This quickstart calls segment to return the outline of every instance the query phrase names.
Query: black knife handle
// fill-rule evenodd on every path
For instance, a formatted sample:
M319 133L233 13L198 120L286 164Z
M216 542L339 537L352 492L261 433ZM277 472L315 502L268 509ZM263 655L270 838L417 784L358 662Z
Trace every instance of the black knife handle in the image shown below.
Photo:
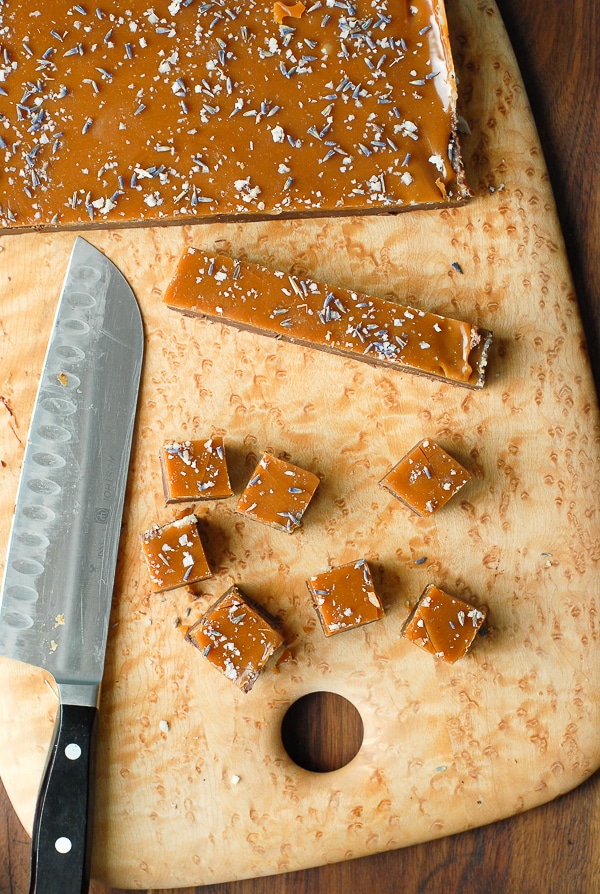
M38 798L32 836L31 876L29 894L87 894L89 887L89 866L91 851L89 844L91 836L93 764L97 708L60 703L55 726L55 732Z

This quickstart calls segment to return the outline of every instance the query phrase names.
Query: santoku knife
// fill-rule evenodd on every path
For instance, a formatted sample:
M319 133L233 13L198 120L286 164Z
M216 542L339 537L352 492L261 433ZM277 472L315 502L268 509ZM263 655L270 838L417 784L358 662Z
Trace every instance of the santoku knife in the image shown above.
M88 890L89 876L94 727L103 666L143 352L143 330L139 308L129 284L109 259L83 239L76 238L49 341L25 451L6 560L0 606L0 654L46 669L56 682L60 698L54 736L38 798L33 833L30 894L77 894Z

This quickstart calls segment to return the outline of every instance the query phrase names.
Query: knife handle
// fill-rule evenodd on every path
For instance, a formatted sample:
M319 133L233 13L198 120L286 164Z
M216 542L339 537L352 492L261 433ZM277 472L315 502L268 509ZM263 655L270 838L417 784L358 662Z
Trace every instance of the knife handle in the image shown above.
M55 732L38 798L32 836L31 876L29 894L87 894L89 887L89 877L91 849L88 845L91 838L93 763L97 709L93 707L60 703L55 726Z

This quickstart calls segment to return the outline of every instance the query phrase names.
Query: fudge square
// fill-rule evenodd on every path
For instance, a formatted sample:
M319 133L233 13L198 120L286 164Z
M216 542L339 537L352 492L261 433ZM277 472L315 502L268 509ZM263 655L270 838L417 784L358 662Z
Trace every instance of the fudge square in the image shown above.
M164 490L167 503L223 499L232 495L227 465L223 437L214 436L208 439L198 440L167 441L163 446L160 455Z
M438 658L452 664L465 655L469 650L486 617L486 612L460 599L453 597L434 584L428 584L402 627L401 634L411 642Z
M425 438L414 447L378 483L422 518L432 514L447 503L471 478L470 473L431 439Z
M143 553L148 566L155 591L164 591L191 584L210 578L212 574L205 555L198 529L198 520L196 514L190 514L162 526L156 525L141 535Z
M234 585L221 596L189 630L185 639L195 646L212 665L245 692L249 692L264 669L270 657L284 645L284 637L276 628L274 619L263 609L244 595L238 586Z
M375 590L369 566L365 560L360 560L332 568L313 576L306 582L324 632L326 636L373 622L384 616L384 609Z
M320 482L318 476L269 453L264 452L238 502L235 512L289 533L293 532L302 523L302 518Z

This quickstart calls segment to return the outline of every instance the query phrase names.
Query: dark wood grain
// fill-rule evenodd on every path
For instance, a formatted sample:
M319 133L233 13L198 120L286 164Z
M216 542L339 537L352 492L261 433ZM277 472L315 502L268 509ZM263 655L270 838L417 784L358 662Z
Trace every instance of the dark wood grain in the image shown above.
M431 892L485 894L491 891L525 894L591 894L600 890L600 775L559 799L522 815L468 833L382 855L293 874L181 891L177 894L277 894L336 894L367 891L372 894ZM600 92L600 14L598 0L497 0L516 53L540 135L564 233L596 383L600 389L600 125L597 98ZM25 894L28 882L29 841L0 785L0 894ZM321 752L327 762L336 751L335 735L346 741L357 734L353 727L336 732L333 724ZM122 892L93 883L92 894L118 894ZM305 741L319 741L308 728Z

